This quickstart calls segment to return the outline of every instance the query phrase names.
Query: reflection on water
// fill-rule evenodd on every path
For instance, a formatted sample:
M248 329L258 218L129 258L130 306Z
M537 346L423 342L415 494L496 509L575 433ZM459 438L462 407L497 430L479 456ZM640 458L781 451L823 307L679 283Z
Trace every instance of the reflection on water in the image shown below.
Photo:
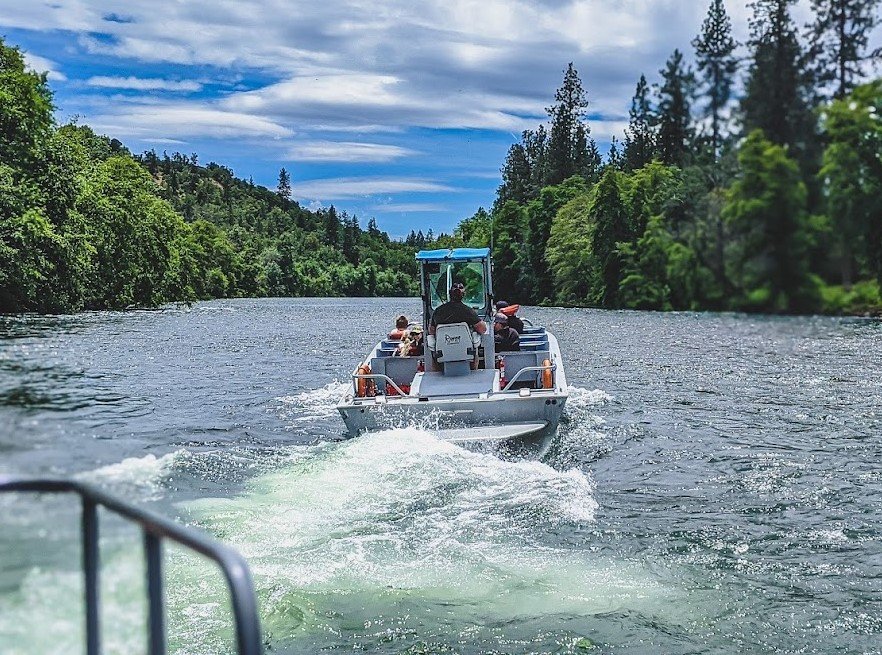
M549 309L527 312L559 334L573 387L559 433L537 459L513 460L454 447L413 426L346 441L334 405L352 367L398 313L418 314L417 300L302 300L218 301L154 312L84 314L73 317L0 317L0 472L76 475L220 536L245 553L254 570L269 647L275 652L337 651L511 653L875 652L882 630L882 510L876 500L882 488L882 355L877 345L880 322L859 319L781 318ZM81 638L78 599L76 512L61 501L0 497L0 644L14 644L13 654L72 650ZM169 622L174 653L228 652L230 637L220 579L209 566L170 552ZM111 652L143 651L138 539L110 523L103 541ZM360 327L343 335L328 326L352 325L357 316Z

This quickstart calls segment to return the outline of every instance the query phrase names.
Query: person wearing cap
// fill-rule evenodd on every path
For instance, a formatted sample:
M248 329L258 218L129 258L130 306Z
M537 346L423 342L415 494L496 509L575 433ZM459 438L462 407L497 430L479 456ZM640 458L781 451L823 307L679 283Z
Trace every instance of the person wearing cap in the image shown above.
M513 352L520 351L520 337L517 331L509 326L509 317L499 311L494 317L494 336L496 352Z
M465 287L460 281L452 284L449 293L449 301L440 305L433 313L429 330L429 335L435 335L436 326L457 323L467 323L469 327L479 334L486 334L487 326L480 318L475 310L464 303Z
M507 302L503 300L500 300L495 303L496 312L501 312L508 316L508 326L512 328L520 334L523 334L524 330L524 323L516 314L520 306L518 305L511 305Z

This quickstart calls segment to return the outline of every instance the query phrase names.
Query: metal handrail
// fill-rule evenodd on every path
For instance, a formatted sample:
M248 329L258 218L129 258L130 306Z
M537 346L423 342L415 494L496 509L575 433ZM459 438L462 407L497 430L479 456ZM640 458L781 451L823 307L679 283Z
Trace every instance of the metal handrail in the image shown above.
M556 371L557 363L553 363L549 366L539 366L525 367L519 370L500 392L500 393L508 391L515 382L520 378L522 373L534 371L538 372L548 370Z
M231 595L231 603L236 625L236 638L239 655L262 655L262 644L255 592L248 566L239 553L192 528L183 526L156 514L129 504L94 487L77 481L60 479L31 479L0 476L0 492L73 493L80 495L82 506L83 567L85 582L87 655L99 655L101 651L99 580L100 572L100 559L98 535L98 506L102 506L118 515L141 526L143 533L147 568L149 651L150 655L166 655L166 632L163 593L162 552L162 539L168 539L187 547L214 561L221 568Z
M399 395L406 396L407 394L389 377L384 374L374 373L364 374L352 373L353 385L353 389L356 396L358 398L356 380L361 379L373 379L378 378L384 380L392 385Z

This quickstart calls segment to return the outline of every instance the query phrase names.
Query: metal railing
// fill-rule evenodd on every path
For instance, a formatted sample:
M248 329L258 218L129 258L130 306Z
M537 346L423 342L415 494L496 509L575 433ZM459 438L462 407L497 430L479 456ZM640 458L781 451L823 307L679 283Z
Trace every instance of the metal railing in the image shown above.
M506 385L500 392L501 393L509 391L514 383L518 381L522 374L529 372L543 372L547 370L551 370L553 374L557 367L556 362L548 366L534 366L521 368ZM543 388L542 390L547 390Z
M262 643L253 582L245 560L234 550L197 531L145 510L129 504L87 484L65 479L31 479L0 476L0 492L61 493L74 493L80 497L82 504L81 532L86 612L86 655L101 655L100 599L99 595L100 563L98 507L102 506L129 521L140 525L143 533L147 573L149 655L165 655L167 644L164 601L162 541L168 539L199 553L217 564L225 577L230 593L236 633L236 641L239 655L262 655Z

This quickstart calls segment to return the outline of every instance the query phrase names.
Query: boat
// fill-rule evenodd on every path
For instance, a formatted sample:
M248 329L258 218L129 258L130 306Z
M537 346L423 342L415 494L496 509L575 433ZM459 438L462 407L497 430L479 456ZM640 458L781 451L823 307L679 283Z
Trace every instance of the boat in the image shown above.
M434 311L449 299L450 288L455 282L464 285L463 303L475 310L488 327L486 334L477 334L466 322L437 326L434 340L428 339L422 352L400 356L401 342L387 338L381 339L351 374L351 382L337 406L350 436L391 428L415 426L430 429L444 439L457 442L500 441L548 435L556 431L568 394L563 362L557 338L543 326L525 321L518 352L496 352L493 332L494 300L490 248L453 248L417 252L423 312L420 327L428 336Z

